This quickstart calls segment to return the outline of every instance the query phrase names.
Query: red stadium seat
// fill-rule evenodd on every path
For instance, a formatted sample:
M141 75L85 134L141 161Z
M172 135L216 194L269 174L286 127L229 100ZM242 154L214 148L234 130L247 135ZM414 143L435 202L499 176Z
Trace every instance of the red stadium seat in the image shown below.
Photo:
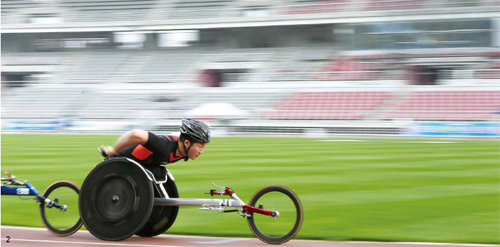
M288 14L308 14L329 13L345 11L345 8L348 3L349 5L349 0L331 0L329 1L318 1L314 3L304 5L300 5L288 7L287 8L285 12Z
M260 116L267 119L363 119L366 113L374 109L385 100L390 97L392 93L388 92L301 92L292 94L288 97L279 102L273 107L274 111L264 113Z
M393 10L412 9L416 9L423 8L427 4L427 0L371 0L369 2L364 10L367 11Z
M434 92L412 92L408 98L404 100L397 106L386 114L383 118L394 119L408 118L418 120L487 120L492 117L496 110L500 109L500 91L452 91Z

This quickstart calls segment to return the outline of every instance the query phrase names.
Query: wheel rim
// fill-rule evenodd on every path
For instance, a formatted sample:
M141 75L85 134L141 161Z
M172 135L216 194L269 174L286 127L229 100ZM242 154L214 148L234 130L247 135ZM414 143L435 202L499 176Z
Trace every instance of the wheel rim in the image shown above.
M270 238L278 238L286 235L293 231L298 219L297 218L297 209L294 203L289 196L280 192L274 191L265 194L256 200L255 206L263 205L263 208L273 211L278 211L280 215L276 218L256 213L252 214L253 220L259 232Z
M110 176L102 182L102 184L96 188L95 196L92 201L96 201L95 210L98 217L107 222L117 222L127 218L130 214L134 212L134 206L139 199L136 194L133 184L126 177L114 176Z
M43 201L40 205L40 209L42 220L47 228L53 233L57 235L64 236L70 235L77 231L81 227L82 223L80 217L78 207L79 188L75 183L64 181L58 181L48 187L44 193L44 197L49 198L53 200L57 199L59 203L67 206L66 210L62 211L56 207L46 208L47 204Z
M124 158L113 158L104 161L97 165L89 174L82 185L79 200L79 209L82 220L87 229L95 236L101 239L114 241L126 239L142 228L147 221L151 213L153 205L153 190L151 182L141 167L137 164Z
M288 188L280 185L271 185L263 188L256 192L250 201L249 206L260 207L261 203L263 209L279 212L279 216L275 218L254 213L248 219L247 217L249 226L255 236L264 242L271 244L280 244L288 241L294 237L297 234L301 227L303 219L303 210L299 199L295 193Z

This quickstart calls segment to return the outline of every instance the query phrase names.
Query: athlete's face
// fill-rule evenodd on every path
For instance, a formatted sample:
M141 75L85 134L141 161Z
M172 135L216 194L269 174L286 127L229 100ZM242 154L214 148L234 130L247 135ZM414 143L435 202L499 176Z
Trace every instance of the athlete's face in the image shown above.
M203 143L195 142L190 149L188 153L188 157L193 160L195 159L202 154L203 154L204 150L204 148L206 145L206 143ZM189 144L189 140L185 140L187 141L186 146L189 147L190 143Z

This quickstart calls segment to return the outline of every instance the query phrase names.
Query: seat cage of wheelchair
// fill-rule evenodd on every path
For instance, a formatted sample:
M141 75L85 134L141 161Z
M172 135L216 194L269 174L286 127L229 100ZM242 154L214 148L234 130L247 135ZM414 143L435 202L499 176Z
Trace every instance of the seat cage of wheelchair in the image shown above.
M187 198L170 198L168 194L163 185L170 179L175 180L173 175L169 171L168 169L163 166L166 170L166 175L164 180L160 180L156 179L153 173L135 161L127 158L127 161L140 167L149 180L153 183L160 193L160 198L154 198L154 206L201 206L208 210L221 210L225 207L242 207L246 205L243 201L237 197L235 193L233 193L230 196L234 199L209 199ZM220 195L230 195L226 193L217 194Z

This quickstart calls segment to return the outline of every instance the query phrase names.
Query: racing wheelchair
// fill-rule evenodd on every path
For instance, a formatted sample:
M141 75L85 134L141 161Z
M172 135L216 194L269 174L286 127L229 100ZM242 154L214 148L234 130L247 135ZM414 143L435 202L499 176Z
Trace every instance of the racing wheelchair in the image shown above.
M79 230L83 224L78 212L78 195L81 188L76 183L66 180L57 181L48 186L44 193L40 194L36 188L28 181L21 182L16 180L16 176L13 175L4 170L4 173L8 176L0 178L2 182L1 189L1 195L35 196L33 197L39 205L40 215L43 222L47 229L54 234L60 236L67 236L72 234Z
M288 241L297 235L303 221L303 210L300 200L294 192L285 186L277 185L270 185L262 188L255 193L248 204L242 201L231 188L217 185L212 182L217 189L213 189L206 193L212 196L228 196L232 199L214 199L180 198L173 175L162 165L162 173L153 173L133 160L123 157L108 157L96 166L88 175L82 185L79 197L79 208L81 219L88 230L97 238L114 241L126 239L134 235L145 237L152 237L167 231L172 225L176 219L180 206L199 206L201 210L211 210L226 213L232 212L246 218L249 226L253 234L262 241L271 244L280 244Z

